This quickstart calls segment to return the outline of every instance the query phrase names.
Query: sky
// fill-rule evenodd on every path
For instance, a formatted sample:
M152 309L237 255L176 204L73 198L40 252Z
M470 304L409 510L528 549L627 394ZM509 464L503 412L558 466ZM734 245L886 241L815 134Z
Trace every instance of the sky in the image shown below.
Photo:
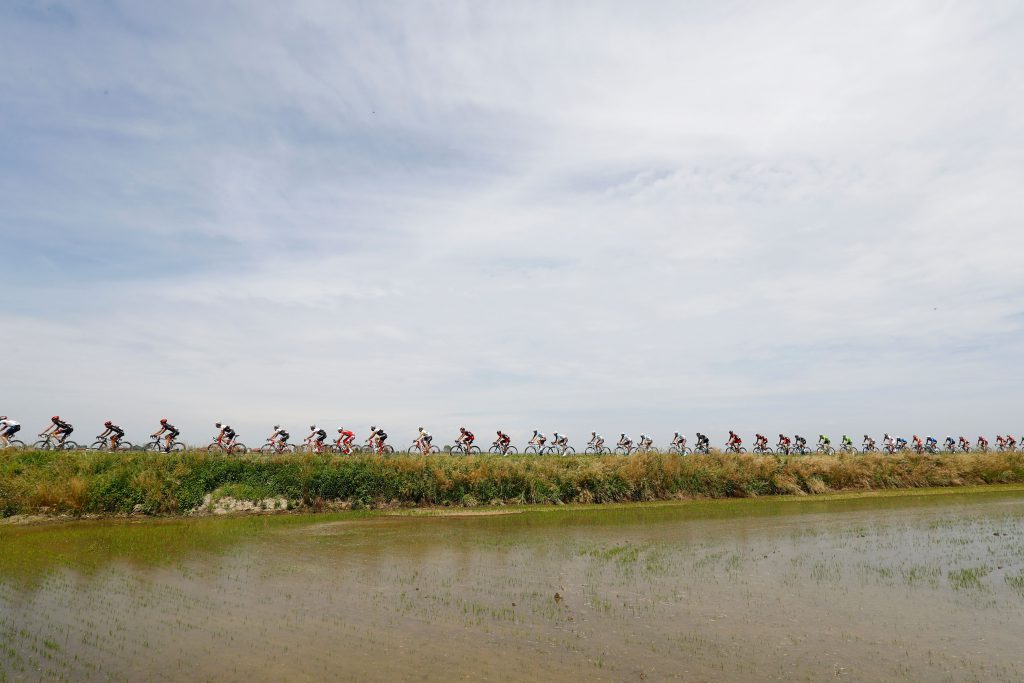
M705 432L719 443L730 429L752 434L1020 433L1024 358L1024 10L1017 2L455 2L138 2L0 2L0 275L6 309L0 329L0 411L39 430L58 413L86 440L111 418L140 441L166 416L195 444L211 438L215 420L230 422L250 445L259 445L277 421L304 437L310 424L365 432L379 424L403 447L421 424L446 443L465 425L485 441L500 427L522 442L535 429L565 432L578 445L595 429L606 436Z

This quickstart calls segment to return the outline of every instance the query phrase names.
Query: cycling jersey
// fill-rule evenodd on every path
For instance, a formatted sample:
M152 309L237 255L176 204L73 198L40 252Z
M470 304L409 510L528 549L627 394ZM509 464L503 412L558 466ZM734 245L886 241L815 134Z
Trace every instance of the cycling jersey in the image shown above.
M290 437L290 433L284 430L282 430L277 433L278 438L283 442L287 441Z
M222 428L223 435L229 439L233 438L236 434L235 430L229 426L225 425Z
M381 429L382 430L378 430L375 434L378 440L382 442L386 439L388 435Z
M176 436L180 433L178 429L173 425L169 423L161 424L161 429L162 429Z
M317 441L322 441L326 439L327 435L326 431L322 428L313 433Z
M9 419L0 420L0 435L4 435L8 436L12 435L21 429L20 425L17 421Z
M73 430L73 427L69 423L62 421L58 421L54 423L57 432L69 432Z
M107 429L114 434L118 435L120 437L125 435L125 431L120 427L115 425L111 425Z

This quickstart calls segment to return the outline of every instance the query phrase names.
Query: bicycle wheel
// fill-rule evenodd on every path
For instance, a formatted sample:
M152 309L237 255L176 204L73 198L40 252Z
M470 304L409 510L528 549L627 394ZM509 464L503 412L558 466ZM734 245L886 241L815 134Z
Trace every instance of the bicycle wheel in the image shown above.
M505 456L512 455L518 455L518 450L516 446L510 445L506 450L504 453Z
M630 450L621 446L615 447L614 454L619 455L627 456L630 454Z
M573 456L577 453L576 452L574 448L568 445L562 453L563 456Z
M71 441L66 441L60 445L60 450L78 450L82 448L77 442Z
M33 443L31 447L36 450L51 450L51 441L47 439L43 439Z
M90 445L89 450L99 451L102 450L107 450L107 444L105 440L101 439L96 441Z
M213 444L208 445L206 450L210 453L221 452L225 452L222 446L216 443L211 443Z
M135 450L132 443L127 441L119 441L117 446L115 450L118 452Z
M186 446L181 442L176 441L172 443L170 451L175 452L181 452L186 450Z
M24 442L20 440L10 439L6 448L11 449L23 449L26 447Z
M395 450L391 445L385 445L382 450L383 454L394 454Z
M450 448L449 455L466 455L465 451L461 445L455 445Z
M537 447L533 445L528 445L524 450L524 455L530 454L535 455L539 454Z
M243 443L237 443L232 445L231 453L242 454L246 454L248 451L248 447Z

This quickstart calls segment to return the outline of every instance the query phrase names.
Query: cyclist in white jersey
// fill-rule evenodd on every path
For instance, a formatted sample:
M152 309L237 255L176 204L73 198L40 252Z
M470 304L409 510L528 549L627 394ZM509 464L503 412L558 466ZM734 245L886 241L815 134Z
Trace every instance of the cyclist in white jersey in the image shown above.
M0 416L0 441L2 441L4 447L9 446L9 442L13 435L22 429L20 423L6 416Z

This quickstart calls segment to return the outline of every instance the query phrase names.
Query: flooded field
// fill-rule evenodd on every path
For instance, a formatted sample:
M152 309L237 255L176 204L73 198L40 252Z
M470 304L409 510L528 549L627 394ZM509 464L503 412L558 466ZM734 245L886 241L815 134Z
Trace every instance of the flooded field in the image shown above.
M538 511L492 516L287 516L169 521L95 522L0 529L0 681L45 680L452 680L777 680L1024 681L1024 488L969 492L840 499L764 499Z

